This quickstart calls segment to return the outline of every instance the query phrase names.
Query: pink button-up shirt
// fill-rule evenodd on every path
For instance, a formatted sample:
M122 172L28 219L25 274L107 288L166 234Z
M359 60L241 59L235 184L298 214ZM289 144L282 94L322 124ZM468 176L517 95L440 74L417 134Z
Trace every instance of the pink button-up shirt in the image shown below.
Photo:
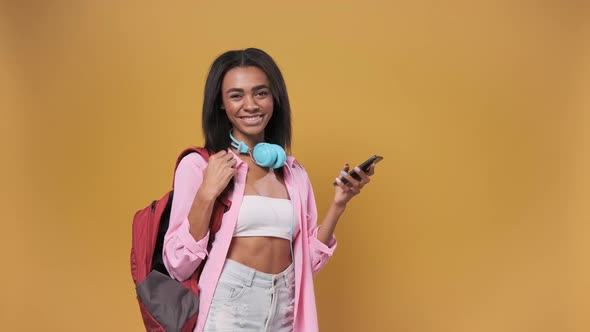
M172 278L182 281L188 279L208 254L208 257L199 280L200 296L200 303L197 324L194 332L203 330L210 306L228 251L232 239L244 193L246 179L248 168L247 164L235 155L237 172L234 178L234 188L228 197L232 201L231 208L223 216L221 228L216 235L210 252L206 252L209 234L197 242L190 233L188 215L197 192L203 180L203 171L208 165L198 153L191 153L181 161L175 175L174 192L169 228L165 236L163 254L164 263ZM286 187L295 209L300 231L294 241L294 253L296 278L295 287L294 331L311 332L318 331L317 315L313 283L313 277L327 262L336 247L336 239L332 238L328 246L317 239L317 210L312 187L306 172L290 155L284 167L289 167L292 173L284 169Z

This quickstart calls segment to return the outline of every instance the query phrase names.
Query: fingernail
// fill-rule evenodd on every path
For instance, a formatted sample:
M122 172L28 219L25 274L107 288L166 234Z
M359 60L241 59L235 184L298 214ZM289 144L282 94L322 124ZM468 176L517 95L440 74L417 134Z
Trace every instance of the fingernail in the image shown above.
M347 175L347 172L343 171L342 171L339 173L343 176Z
M361 170L358 166L354 168L355 171L360 172Z

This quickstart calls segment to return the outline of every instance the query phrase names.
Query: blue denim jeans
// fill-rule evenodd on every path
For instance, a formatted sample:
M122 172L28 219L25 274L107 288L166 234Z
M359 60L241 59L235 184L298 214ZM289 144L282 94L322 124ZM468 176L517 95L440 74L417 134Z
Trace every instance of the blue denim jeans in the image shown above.
M293 328L295 281L295 275L292 263L285 271L278 274L271 274L263 273L227 258L215 291L204 329L205 332L246 331L292 332Z

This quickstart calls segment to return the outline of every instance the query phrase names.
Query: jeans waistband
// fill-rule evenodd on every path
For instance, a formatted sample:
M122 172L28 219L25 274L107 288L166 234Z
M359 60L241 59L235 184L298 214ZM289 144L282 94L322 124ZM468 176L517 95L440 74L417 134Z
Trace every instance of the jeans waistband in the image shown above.
M248 286L254 285L259 287L268 288L279 286L289 287L294 285L295 276L294 269L294 265L292 264L283 271L277 274L271 274L258 271L252 268L230 259L226 259L222 274L222 279L224 274L230 275L232 278L236 278Z

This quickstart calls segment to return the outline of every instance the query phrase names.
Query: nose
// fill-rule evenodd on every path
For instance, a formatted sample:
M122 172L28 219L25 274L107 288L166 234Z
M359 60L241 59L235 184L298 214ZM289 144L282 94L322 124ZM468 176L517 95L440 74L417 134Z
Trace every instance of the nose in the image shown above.
M252 96L247 95L244 99L244 106L243 106L246 111L257 111L259 108L258 104L256 102L255 98Z

